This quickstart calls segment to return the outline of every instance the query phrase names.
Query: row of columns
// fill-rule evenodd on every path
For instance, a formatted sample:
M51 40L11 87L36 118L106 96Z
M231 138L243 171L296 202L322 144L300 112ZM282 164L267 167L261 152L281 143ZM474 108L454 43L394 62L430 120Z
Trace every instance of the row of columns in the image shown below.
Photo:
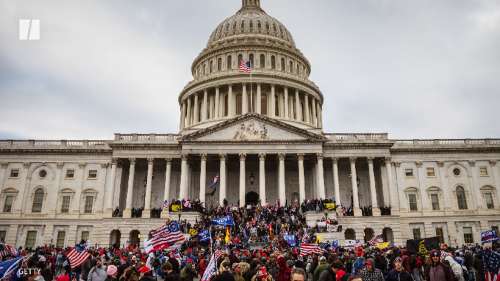
M136 159L132 158L128 161L130 162L125 209L123 215L127 219L131 216ZM361 211L359 203L356 163L357 157L350 158L351 183L353 198L353 208L355 216L361 216ZM278 192L280 204L284 205L286 201L285 168L285 162L286 154L278 154L279 165L278 168ZM373 158L368 158L369 184L373 215L380 216L380 211L377 200L377 195L376 191ZM188 159L189 155L185 154L181 158L181 171L179 191L179 199L186 199L189 197L188 190ZM153 174L154 159L149 157L146 184L146 191L143 217L149 217L151 208L152 174ZM225 198L227 198L226 154L219 154L220 167L219 176L219 203L222 204ZM246 154L239 154L240 165L239 184L239 198L240 206L244 206L245 202L246 188ZM261 203L266 205L266 168L265 166L266 154L259 154L259 192ZM316 193L319 198L326 199L326 194L323 170L323 156L318 153L316 174L317 180L317 188ZM299 185L299 198L302 203L306 198L304 164L304 154L296 154L297 158ZM200 158L200 189L199 198L201 202L205 202L206 184L207 154L202 154ZM338 204L340 205L340 190L339 181L338 158L332 158L332 168L334 187L334 194ZM106 209L111 212L113 207L113 198L117 164L115 159L111 167L110 196L107 197L106 204ZM166 164L164 194L164 200L169 200L171 176L172 159L166 158ZM390 193L394 192L391 164L390 160L386 159L385 163L387 172L387 177Z
M225 96L220 93L220 87L215 87L215 94L209 94L207 88L201 93L196 93L190 96L183 101L181 107L181 129L186 128L199 123L214 119L219 119L226 116L231 117L236 116L236 99L233 90L233 85L229 84L227 93L228 99L227 113L223 111L226 107L225 102ZM322 107L320 101L308 93L302 93L296 88L294 99L289 97L289 87L283 87L283 92L278 93L278 115L276 116L276 85L271 84L267 100L267 116L271 117L283 117L283 118L307 123L315 127L322 128ZM253 101L253 96L248 96L253 91L248 91L246 82L242 84L241 114L245 114L251 112L251 106L256 114L262 114L262 84L256 83L255 105L248 100ZM248 85L252 87L253 83Z

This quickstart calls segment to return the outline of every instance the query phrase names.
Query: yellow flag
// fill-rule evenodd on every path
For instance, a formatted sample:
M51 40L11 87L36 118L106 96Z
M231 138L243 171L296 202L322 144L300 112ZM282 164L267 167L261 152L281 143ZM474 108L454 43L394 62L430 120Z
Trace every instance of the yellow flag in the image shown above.
M334 210L336 207L335 203L324 203L324 207L328 210Z
M323 239L322 235L318 234L316 234L316 243L320 243L324 240Z
M230 227L228 227L230 226L226 227L226 231L225 242L227 245L230 241Z
M380 242L382 243L378 243L377 242L376 247L381 250L388 248L386 247L389 247L389 242Z
M198 231L196 229L192 228L189 230L189 234L192 236L196 236L198 233Z
M181 205L179 204L174 204L170 207L172 208L172 212L179 212L181 208Z

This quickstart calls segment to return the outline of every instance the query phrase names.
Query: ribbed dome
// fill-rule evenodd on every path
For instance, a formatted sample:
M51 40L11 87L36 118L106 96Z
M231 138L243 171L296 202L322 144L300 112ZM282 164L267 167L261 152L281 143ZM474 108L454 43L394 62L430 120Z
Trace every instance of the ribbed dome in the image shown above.
M242 8L234 15L221 22L211 35L206 47L210 47L228 39L239 38L251 35L252 36L259 36L270 37L284 42L292 47L295 47L295 43L290 33L284 25L274 18L265 13L265 11L260 8L260 1L256 0L243 0Z

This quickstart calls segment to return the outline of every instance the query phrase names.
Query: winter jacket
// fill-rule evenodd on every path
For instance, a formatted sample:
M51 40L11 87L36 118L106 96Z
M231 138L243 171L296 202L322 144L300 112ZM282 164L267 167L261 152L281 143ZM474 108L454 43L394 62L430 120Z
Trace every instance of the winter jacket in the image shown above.
M394 269L388 273L386 277L386 281L414 281L410 273L409 273L405 271L398 271Z

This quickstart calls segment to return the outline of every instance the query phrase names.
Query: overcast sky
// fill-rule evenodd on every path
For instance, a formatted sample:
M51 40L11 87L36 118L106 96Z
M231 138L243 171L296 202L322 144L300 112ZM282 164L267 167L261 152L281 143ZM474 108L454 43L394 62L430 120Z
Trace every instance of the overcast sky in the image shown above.
M178 131L179 113L177 98L184 85L191 79L190 68L192 61L205 46L211 32L225 18L232 15L241 5L241 0L108 0L51 1L0 0L0 138L72 139L111 139L114 133L172 133ZM324 111L324 124L326 132L388 132L391 138L451 138L500 137L500 0L261 0L264 9L288 27L299 47L312 64L311 78L320 88L325 98ZM41 41L19 41L18 21L25 18L41 19Z

